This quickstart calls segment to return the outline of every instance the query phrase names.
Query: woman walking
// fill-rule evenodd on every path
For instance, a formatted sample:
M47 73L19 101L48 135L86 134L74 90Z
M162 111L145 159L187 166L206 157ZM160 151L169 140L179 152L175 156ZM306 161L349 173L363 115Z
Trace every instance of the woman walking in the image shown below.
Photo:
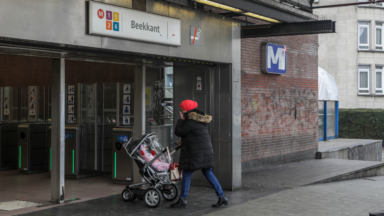
M217 207L228 204L228 200L224 194L220 184L212 171L214 158L213 155L213 149L209 134L207 127L207 124L211 122L212 117L197 109L198 105L197 102L190 100L185 100L180 105L180 115L181 119L178 120L175 130L175 135L181 137L181 151L179 163L179 169L183 171L182 183L180 197L177 203L171 204L171 207L182 207L187 205L187 201L186 199L190 188L191 176L195 170L201 170L205 177L209 182L215 191L219 199L217 203L211 206L213 207Z

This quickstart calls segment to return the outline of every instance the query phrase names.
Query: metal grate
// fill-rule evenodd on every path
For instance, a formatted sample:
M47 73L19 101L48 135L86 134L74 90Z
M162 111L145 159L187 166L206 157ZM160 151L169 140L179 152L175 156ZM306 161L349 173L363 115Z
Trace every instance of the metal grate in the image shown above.
M301 35L306 34L313 34L332 33L336 33L335 22L331 20L325 20L321 21L296 22L292 23L283 23L262 25L242 26L242 38L268 37L277 36Z
M36 206L43 205L43 203L32 202L26 201L17 200L13 200L11 201L1 202L0 205L0 210L10 211L24 208Z

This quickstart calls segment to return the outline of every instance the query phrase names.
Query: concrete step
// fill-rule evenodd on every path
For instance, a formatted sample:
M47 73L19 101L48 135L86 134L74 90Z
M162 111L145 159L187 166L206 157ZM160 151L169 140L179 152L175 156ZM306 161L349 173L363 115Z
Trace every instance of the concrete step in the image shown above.
M335 139L327 141L320 141L318 150L316 154L316 159L322 159L329 158L351 160L377 161L382 161L382 150L383 152L382 144L382 140L375 140L353 139Z
M384 175L384 163L379 163L379 164L367 167L349 172L338 175L332 176L334 177L327 178L308 184L309 185L319 184L333 182L347 180L371 177Z
M276 166L266 168L243 174L243 185L251 184L253 182L263 185L274 187L285 187L296 188L302 186L352 179L384 175L384 162L363 161L353 160L331 159L323 159L321 160L310 160Z

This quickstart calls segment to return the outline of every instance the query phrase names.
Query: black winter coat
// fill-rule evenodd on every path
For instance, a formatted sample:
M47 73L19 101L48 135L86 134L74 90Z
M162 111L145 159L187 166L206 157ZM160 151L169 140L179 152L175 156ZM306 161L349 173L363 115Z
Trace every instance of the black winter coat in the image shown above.
M179 170L197 170L201 169L212 168L214 160L213 155L213 149L208 130L207 125L212 119L212 117L197 109L194 109L184 114L185 120L180 119L177 123L175 130L175 135L181 137L181 152L179 162Z

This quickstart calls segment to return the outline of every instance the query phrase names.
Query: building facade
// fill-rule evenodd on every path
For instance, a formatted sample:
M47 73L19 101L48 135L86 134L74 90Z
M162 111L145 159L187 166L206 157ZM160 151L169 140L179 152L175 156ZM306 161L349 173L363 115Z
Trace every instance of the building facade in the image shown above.
M359 108L372 109L384 109L384 91L383 64L384 60L383 51L383 40L384 6L381 2L376 4L369 4L315 9L314 13L319 16L319 19L331 19L336 21L337 34L319 35L319 66L331 74L336 80L339 90L340 109L355 109ZM356 0L352 1L346 0L318 0L313 6L320 6L340 4L370 2L365 0Z
M0 25L5 27L0 32L0 87L33 86L51 86L51 112L44 122L51 124L52 166L52 202L62 202L64 197L64 172L65 126L92 126L90 130L84 130L91 138L82 140L81 145L86 145L90 159L81 161L90 169L97 172L104 169L104 161L112 162L112 154L105 156L105 152L97 153L99 149L107 146L107 132L98 132L97 128L101 123L104 128L104 111L114 113L117 120L110 125L117 128L133 127L133 136L137 137L163 126L172 126L178 118L178 104L185 99L197 100L202 110L214 117L209 129L215 154L215 174L225 189L232 190L241 187L241 173L264 166L314 158L318 146L317 119L317 84L318 34L284 36L243 38L243 30L251 26L310 21L316 21L318 17L310 12L311 1L305 0L291 6L273 0L241 1L218 0L213 2L204 0L190 1L169 0L165 1L150 0L48 1L22 0L17 2L10 0L0 2L0 13L7 18L0 20ZM66 119L69 111L65 90L68 84L78 88L80 98L83 93L88 98L77 105L77 121ZM131 100L132 113L124 115L119 101L105 104L104 100ZM264 57L275 67L285 72L281 74L263 73ZM198 173L192 177L195 185L207 185L203 175ZM118 94L118 88L128 82L135 91ZM100 103L94 104L92 86L99 90ZM137 166L133 165L133 182L141 182ZM267 43L273 44L268 58L263 50ZM176 142L179 138L167 131L168 140ZM23 116L19 116L12 121L25 123ZM29 116L28 108L23 107L19 112ZM103 90L114 85L117 90L109 92ZM166 98L157 97L162 90L166 91ZM150 125L153 118L158 125ZM112 163L107 169L114 170ZM11 19L14 15L20 19Z

